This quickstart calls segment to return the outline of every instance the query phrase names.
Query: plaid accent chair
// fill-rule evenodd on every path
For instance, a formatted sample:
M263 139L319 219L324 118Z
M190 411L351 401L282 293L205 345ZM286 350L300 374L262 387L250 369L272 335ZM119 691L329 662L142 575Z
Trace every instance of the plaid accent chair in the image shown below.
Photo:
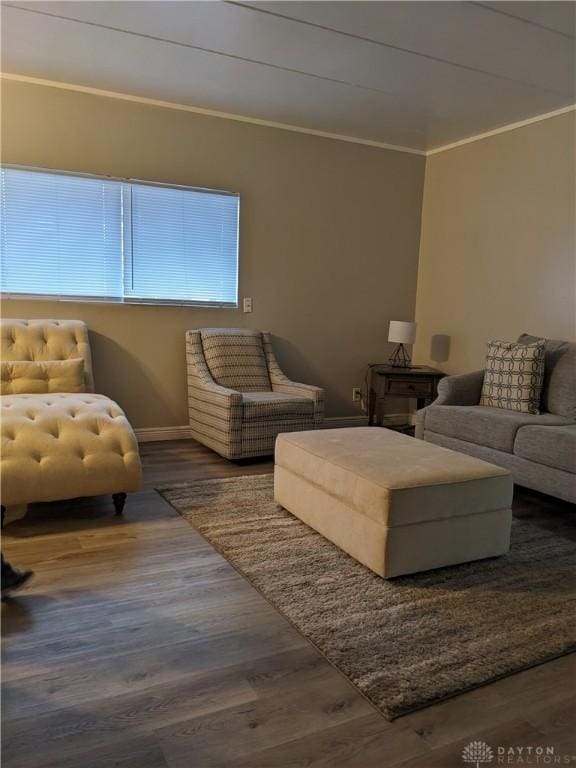
M232 460L273 454L278 433L317 429L322 425L324 416L324 391L318 387L296 383L287 378L280 368L273 351L269 333L244 329L219 329L189 330L186 336L189 416L193 437L224 457Z

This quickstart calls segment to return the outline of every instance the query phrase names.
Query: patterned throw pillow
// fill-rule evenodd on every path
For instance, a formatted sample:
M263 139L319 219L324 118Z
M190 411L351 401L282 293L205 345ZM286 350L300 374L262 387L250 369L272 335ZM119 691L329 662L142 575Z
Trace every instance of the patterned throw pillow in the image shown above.
M544 339L539 339L533 343L524 344L512 342L491 341L488 346L480 405L534 414L538 415L544 376Z

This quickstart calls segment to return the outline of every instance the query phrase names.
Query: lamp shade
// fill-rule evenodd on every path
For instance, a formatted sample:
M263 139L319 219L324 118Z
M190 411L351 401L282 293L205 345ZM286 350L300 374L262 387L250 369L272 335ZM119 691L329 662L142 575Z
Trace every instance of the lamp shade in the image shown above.
M416 334L416 328L417 324L413 322L399 321L390 321L388 340L390 342L406 344L412 344L415 342Z

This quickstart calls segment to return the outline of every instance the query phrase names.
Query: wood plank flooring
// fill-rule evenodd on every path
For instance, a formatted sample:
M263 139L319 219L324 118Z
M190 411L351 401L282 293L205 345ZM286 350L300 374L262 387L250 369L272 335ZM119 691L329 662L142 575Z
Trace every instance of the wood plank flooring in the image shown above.
M3 768L347 768L462 768L461 751L468 741L482 739L494 746L552 745L561 755L576 755L574 732L576 657L567 656L389 723L340 675L154 491L154 486L202 478L272 471L270 460L231 464L190 440L142 446L146 482L142 491L128 498L124 518L113 517L110 499L33 506L25 518L7 524L1 546L13 564L35 568L36 577L26 591L2 605L3 665ZM574 537L574 508L540 495L518 492L514 513L566 536Z

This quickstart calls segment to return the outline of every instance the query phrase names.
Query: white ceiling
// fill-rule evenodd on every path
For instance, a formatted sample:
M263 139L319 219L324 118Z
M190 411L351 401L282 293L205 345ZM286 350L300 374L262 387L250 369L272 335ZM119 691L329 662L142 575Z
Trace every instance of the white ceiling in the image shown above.
M572 2L282 2L141 2L137 1L23 2L13 1L2 5L2 71L140 96L421 150L427 150L573 104L576 100L576 4Z

